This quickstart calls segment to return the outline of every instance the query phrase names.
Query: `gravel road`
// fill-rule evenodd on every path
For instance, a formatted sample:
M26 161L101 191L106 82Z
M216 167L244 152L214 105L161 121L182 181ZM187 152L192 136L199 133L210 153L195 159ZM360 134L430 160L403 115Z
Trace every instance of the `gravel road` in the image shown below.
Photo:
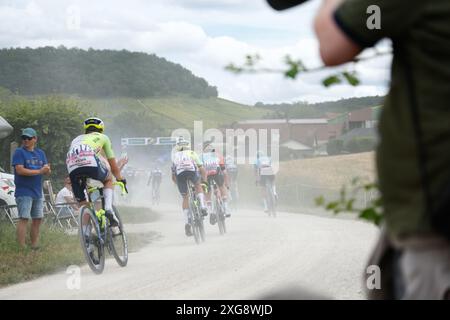
M235 213L227 222L228 234L220 236L217 226L206 225L206 242L197 246L193 239L185 237L182 216L179 209L173 205L164 205L157 208L162 218L152 223L126 226L128 232L155 231L161 236L140 251L130 254L128 266L124 268L119 267L113 258L108 259L103 274L95 276L86 265L81 268L80 288L69 288L67 284L73 278L64 271L27 282L0 289L0 299L258 299L266 297L298 298L319 297L335 299L364 299L362 276L366 261L378 235L378 229L370 224L355 220L320 217L305 214L279 213L277 218L269 218L263 212L246 210Z

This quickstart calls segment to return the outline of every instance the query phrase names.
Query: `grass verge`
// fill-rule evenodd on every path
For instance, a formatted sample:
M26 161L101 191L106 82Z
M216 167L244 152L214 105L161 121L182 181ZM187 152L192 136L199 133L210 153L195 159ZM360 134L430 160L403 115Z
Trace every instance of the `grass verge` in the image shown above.
M67 234L57 229L51 229L45 224L41 225L40 240L40 249L36 251L30 249L28 244L26 249L19 248L16 239L16 230L11 224L1 220L0 225L0 287L34 279L41 276L64 270L71 265L85 265L85 260L80 245L79 239L77 234ZM120 207L119 210L126 223L144 223L156 220L156 215L148 211L148 209ZM152 242L158 236L156 232L150 232L143 233L127 233L129 248L130 253L135 252Z

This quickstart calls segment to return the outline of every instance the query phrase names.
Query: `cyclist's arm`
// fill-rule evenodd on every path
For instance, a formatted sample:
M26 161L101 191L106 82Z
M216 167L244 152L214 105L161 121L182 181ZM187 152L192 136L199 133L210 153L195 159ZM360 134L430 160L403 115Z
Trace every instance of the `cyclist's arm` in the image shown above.
M115 158L109 158L108 161L110 165L112 173L117 180L123 180L123 178L121 174L120 170L118 166Z
M203 166L203 164L198 155L193 151L190 154L191 159L193 160L199 171L201 175L202 181L207 181L207 175L206 171Z

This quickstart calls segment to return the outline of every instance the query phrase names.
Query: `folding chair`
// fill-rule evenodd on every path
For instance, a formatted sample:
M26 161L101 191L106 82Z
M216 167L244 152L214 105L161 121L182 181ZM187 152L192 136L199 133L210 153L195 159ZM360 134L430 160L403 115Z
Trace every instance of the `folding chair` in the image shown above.
M56 223L58 223L61 228L64 228L62 221L63 223L64 221L68 229L72 229L73 228L78 227L78 211L73 208L72 206L78 203L74 202L71 202L73 203L61 203L55 204L56 215L55 220L56 218Z
M17 208L17 205L2 205L4 206L0 206L0 218L3 216L7 218L11 223L14 227L15 227L18 220L19 220Z

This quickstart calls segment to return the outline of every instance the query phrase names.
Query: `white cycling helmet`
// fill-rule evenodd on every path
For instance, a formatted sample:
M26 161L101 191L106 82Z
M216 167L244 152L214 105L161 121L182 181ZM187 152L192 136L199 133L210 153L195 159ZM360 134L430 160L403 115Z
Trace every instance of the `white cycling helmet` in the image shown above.
M178 151L190 150L191 148L190 142L181 137L180 137L177 142L175 148Z

